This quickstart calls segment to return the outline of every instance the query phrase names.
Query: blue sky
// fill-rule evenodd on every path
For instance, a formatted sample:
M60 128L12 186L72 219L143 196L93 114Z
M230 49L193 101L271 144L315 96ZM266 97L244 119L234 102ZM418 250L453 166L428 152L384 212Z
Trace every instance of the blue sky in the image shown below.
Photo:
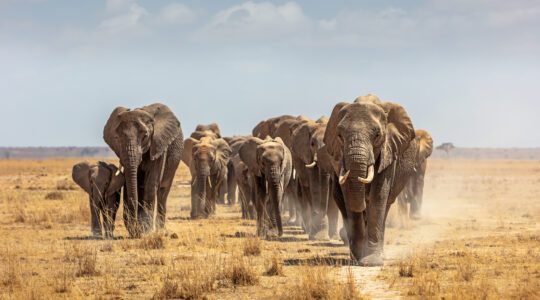
M536 1L477 0L387 1L185 1L110 0L106 1L40 0L0 0L0 97L2 117L0 121L1 146L68 146L105 145L102 139L102 129L110 113L116 106L137 107L156 102L167 103L181 121L186 136L200 123L217 122L225 135L247 134L260 120L283 114L303 114L313 118L330 114L335 102L351 100L366 93L376 93L382 100L398 102L406 108L416 127L430 131L436 144L450 141L459 146L498 147L540 147L540 117L540 3Z

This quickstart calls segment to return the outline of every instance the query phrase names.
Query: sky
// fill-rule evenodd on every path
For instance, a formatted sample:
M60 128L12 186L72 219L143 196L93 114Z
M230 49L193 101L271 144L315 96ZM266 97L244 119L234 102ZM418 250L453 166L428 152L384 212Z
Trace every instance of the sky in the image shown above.
M540 147L540 2L532 0L495 0L331 1L313 0L283 1L216 1L108 0L104 1L42 0L0 0L0 146L104 146L102 131L109 114L118 106L134 108L158 102L168 105L179 119L186 137L197 125L218 122L223 135L248 134L260 120L284 114L303 115L316 119L323 115L329 116L336 102L353 100L358 96L373 93L383 100L397 102L406 109L416 129L426 129L433 137L435 144L450 142L463 147Z

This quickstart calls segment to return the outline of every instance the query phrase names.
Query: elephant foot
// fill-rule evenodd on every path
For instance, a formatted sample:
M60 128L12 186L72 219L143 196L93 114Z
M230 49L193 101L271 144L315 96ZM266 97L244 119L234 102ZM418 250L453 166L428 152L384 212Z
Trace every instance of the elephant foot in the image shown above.
M326 231L324 230L322 230L315 233L310 234L310 240L323 241L328 241L329 239L329 238Z
M331 241L335 241L340 240L340 236L336 233L332 233L334 234L329 234L329 238Z
M342 241L343 241L345 246L349 246L349 242L348 238L347 233L344 227L342 227L339 232L340 237Z
M418 221L418 220L422 220L420 219L422 218L420 213L414 213L410 215L410 219Z
M377 266L383 266L384 262L382 254L378 253L374 253L364 257L358 262L360 266L372 267Z

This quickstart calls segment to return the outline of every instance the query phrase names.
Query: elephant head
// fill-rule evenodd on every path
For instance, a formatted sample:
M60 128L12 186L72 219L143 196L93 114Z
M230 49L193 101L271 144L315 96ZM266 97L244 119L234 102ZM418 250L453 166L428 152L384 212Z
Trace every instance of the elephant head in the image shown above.
M206 215L210 212L209 207L208 198L212 198L216 195L207 195L208 190L215 191L215 186L212 190L212 184L217 186L221 185L221 181L226 177L227 165L231 155L231 149L225 140L220 138L204 137L199 140L191 137L184 141L183 161L189 166L193 180L192 183L196 199L192 205L192 217L198 217L201 213L201 206L205 204ZM217 182L211 182L211 176L216 178Z
M328 151L341 165L338 179L343 195L347 216L352 222L349 226L350 249L353 256L358 259L362 257L362 245L365 232L364 223L367 192L370 191L370 184L376 176L392 165L407 148L415 136L414 129L411 121L403 107L395 103L389 102L381 102L374 94L357 98L352 104L342 102L335 105L328 123L324 138L324 142L328 145ZM382 227L369 229L384 231L384 222L371 227ZM385 203L376 210L386 210ZM379 215L381 211L376 211L373 215Z
M87 162L82 162L74 165L72 172L72 178L83 190L89 194L90 198L90 205L92 217L91 224L94 235L101 235L101 224L100 217L103 217L103 225L105 233L105 237L111 237L114 230L114 222L120 199L120 191L124 183L124 176L115 165L99 161L96 165L91 165Z
M124 207L130 207L128 225L128 229L132 235L136 235L136 230L134 226L137 219L137 207L139 200L137 180L139 166L143 160L143 156L152 161L158 159L163 155L174 140L181 135L181 130L180 123L170 109L165 105L157 103L133 110L122 107L117 107L111 114L104 128L103 135L105 141L117 155L125 169L127 196L126 202L130 202Z
M433 140L429 133L424 130L420 129L415 131L415 139L417 140L418 146L418 153L416 157L416 165L417 169L432 153L433 149Z
M196 128L194 134L195 132L202 133L203 133L209 136L213 136L216 138L221 138L220 130L218 125L216 124L218 123L213 123L206 125L199 124ZM203 136L199 136L198 139L199 139ZM198 138L194 136L193 136L191 137Z
M290 153L288 149L280 138L267 138L263 140L255 137L251 137L244 142L239 150L239 156L253 175L259 178L259 187L266 195L266 184L268 187L272 210L270 214L270 221L278 230L278 235L282 235L282 230L281 217L279 209L279 205L282 200L284 188L288 183L292 170ZM260 205L257 212L258 216L258 231L261 232L263 226L264 214ZM264 201L264 196L258 198L254 201Z
M264 139L268 136L272 137L276 137L275 136L274 134L277 129L278 123L279 123L284 120L289 119L294 119L296 118L290 115L283 115L281 116L272 118L259 122L257 126L252 130L252 135L259 138Z

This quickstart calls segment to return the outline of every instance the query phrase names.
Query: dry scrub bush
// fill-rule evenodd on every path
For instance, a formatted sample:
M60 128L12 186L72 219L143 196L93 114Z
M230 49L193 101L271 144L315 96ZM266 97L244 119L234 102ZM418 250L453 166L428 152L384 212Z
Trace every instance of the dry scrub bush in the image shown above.
M255 237L248 237L244 242L244 255L247 256L259 256L261 253L261 242L259 238Z
M270 265L265 273L266 276L284 276L283 268L281 264L278 261L277 255L274 255L271 260L270 263Z
M159 233L155 232L157 233L152 233L144 235L143 235L138 244L138 248L146 250L161 249L165 249L167 241L167 240L163 234Z
M297 279L297 286L291 289L284 290L280 296L280 299L306 300L311 299L361 299L362 297L357 290L352 271L350 267L347 270L347 282L340 282L333 273L331 268L326 266L319 266L315 267L309 266L302 266L300 278Z
M45 199L48 200L63 200L64 198L64 194L62 192L54 191L52 192L50 192L45 195Z

